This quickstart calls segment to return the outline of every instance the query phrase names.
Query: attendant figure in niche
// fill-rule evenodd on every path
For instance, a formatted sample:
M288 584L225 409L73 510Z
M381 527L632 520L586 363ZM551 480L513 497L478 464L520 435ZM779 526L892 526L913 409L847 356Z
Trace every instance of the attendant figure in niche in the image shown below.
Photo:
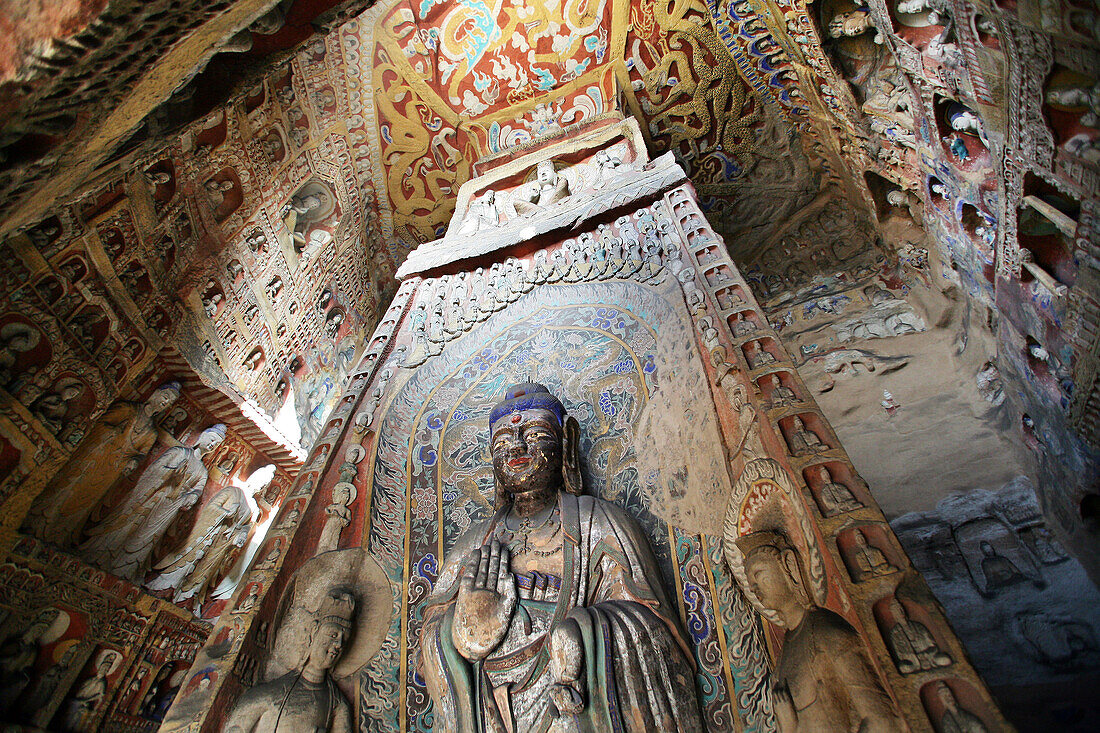
M615 505L583 494L579 465L579 427L543 385L523 384L509 387L504 400L493 409L489 421L498 510L494 516L467 529L451 550L425 610L421 646L426 684L436 707L436 730L455 731L599 730L640 731L701 729L688 647L672 604L665 596L659 568L636 522Z
M814 432L807 429L801 419L797 416L792 419L792 431L788 440L792 454L796 456L819 453L829 449Z
M597 167L597 181L593 187L598 189L603 187L616 175L618 168L622 165L622 161L618 156L614 156L606 150L599 150L594 157L594 162Z
M211 179L204 184L204 188L211 203L213 209L218 210L224 205L227 193L233 189L233 182L229 180L218 181Z
M96 675L82 683L65 703L62 718L67 729L75 731L89 730L98 707L105 697L108 687L107 678L119 658L117 653L109 650L102 652L96 663Z
M840 615L814 604L799 555L780 531L758 531L732 540L743 556L745 590L754 606L770 614L768 619L786 630L771 678L778 726L782 732L859 731L863 733L886 733L906 729L875 673L860 636Z
M54 391L40 397L32 404L32 412L48 430L55 435L61 432L69 415L69 408L70 402L82 394L84 388L77 382L74 380L65 382Z
M151 591L176 590L171 600L178 605L191 601L196 608L205 601L208 590L214 586L229 568L246 541L259 512L253 508L254 496L267 487L275 473L275 466L270 464L253 473L242 487L231 485L221 490L200 510L193 527L179 552L171 553L154 564L153 570L159 574L146 585Z
M894 622L888 631L886 641L900 673L905 674L949 666L952 662L951 656L941 651L933 636L924 624L910 619L903 606L895 597L890 600L889 609Z
M764 350L758 341L752 341L747 344L747 358L750 369L754 369L776 363L776 358L768 351Z
M847 486L833 481L829 471L825 466L820 466L819 473L822 483L818 493L823 513L827 516L832 516L842 513L862 508L863 504L857 500Z
M799 401L797 396L792 389L782 384L780 376L773 374L768 377L772 389L770 395L770 402L773 407L777 407L788 406Z
M979 718L963 708L959 706L954 694L945 682L938 682L936 688L936 694L944 708L938 727L944 733L987 733L988 729Z
M869 544L862 530L855 530L853 537L855 544L854 552L860 580L869 577L886 575L898 571L897 567L890 563L883 552L877 548Z
M352 714L350 706L330 674L349 640L355 610L355 597L348 589L337 587L329 590L316 610L308 638L306 655L300 668L275 679L249 689L238 699L229 716L225 729L226 733L300 733L307 731L337 733L352 733Z
M1100 80L1090 87L1082 86L1069 86L1049 90L1046 95L1048 103L1067 107L1086 108L1079 119L1081 125L1092 128L1100 128Z
M68 671L79 648L77 643L73 642L63 653L60 659L49 667L31 693L27 695L22 705L24 713L23 720L43 728L49 724L49 705L53 698L61 679Z
M497 193L490 189L484 195L482 199L471 203L467 213L458 229L458 235L468 235L473 234L480 230L500 226L500 215L496 205Z
M753 320L745 318L743 313L737 313L736 320L733 326L733 333L735 337L741 337L750 334L757 330L757 324Z
M47 608L40 611L22 632L8 637L0 646L0 714L7 713L14 709L30 682L39 655L41 638L59 616L60 612L54 608Z
M569 182L555 170L553 162L549 160L543 160L536 165L536 181L516 191L515 209L521 215L527 215L546 208L570 195Z
M148 569L150 555L180 510L194 505L201 495L208 479L208 471L202 459L221 443L226 434L225 425L217 424L201 432L195 447L179 446L171 447L149 465L125 500L101 523L89 532L90 539L80 547L81 555L89 562L112 574L140 583Z
M947 116L951 129L962 133L974 135L984 140L984 134L980 120L975 113L962 105L957 103L951 103L947 110Z
M157 388L144 403L117 400L91 427L68 461L36 499L23 525L26 530L43 540L64 547L76 544L91 512L120 480L131 473L143 461L155 442L157 433L156 421L178 398L180 390L179 382L168 382Z
M957 134L950 137L950 151L955 158L961 162L965 161L971 157L964 141Z
M40 339L40 332L30 326L19 322L12 322L0 328L0 386L7 388L17 381L18 374L15 368L20 359L21 355L33 349L38 343Z
M979 548L983 556L980 563L981 569L986 582L986 591L992 591L1015 583L1024 580L1024 576L1012 561L998 553L988 541L982 540L979 544Z

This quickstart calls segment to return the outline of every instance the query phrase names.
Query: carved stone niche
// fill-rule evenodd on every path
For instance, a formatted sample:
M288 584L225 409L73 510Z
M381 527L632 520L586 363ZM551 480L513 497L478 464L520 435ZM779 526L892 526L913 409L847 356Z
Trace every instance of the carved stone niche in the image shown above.
M835 516L860 509L870 502L865 485L848 463L834 461L825 463L816 463L804 468L802 472L804 481L809 488L822 514L827 517Z
M943 638L943 631L920 603L893 594L876 602L873 606L873 614L885 644L890 653L899 672L905 675L949 667L954 661Z
M709 287L714 288L718 287L733 281L733 274L731 270L728 266L724 264L704 270L704 277Z
M873 524L864 524L841 531L836 541L845 565L853 582L858 583L896 573L904 563L901 559L901 553L887 538L884 527Z
M1100 84L1097 79L1084 75L1055 63L1044 92L1044 102L1043 111L1053 133L1056 145L1067 153L1083 158L1094 164L1100 163Z
M820 416L815 413L801 413L779 420L779 426L792 456L801 457L810 456L825 452L833 448L831 436Z
M949 20L945 11L946 7L944 0L888 0L887 5L894 33L903 40L919 50L924 49L945 31L945 22Z
M928 191L927 192L927 199L940 214L942 216L949 219L952 211L952 203L953 196L950 189L941 180L935 176L929 176L927 180Z
M1021 283L1035 282L1060 296L1077 281L1078 267L1074 260L1075 238L1081 213L1080 201L1062 192L1037 175L1028 172L1024 179L1024 198L1017 211L1017 231L1022 267L1020 274Z
M701 265L704 266L717 261L722 257L722 252L718 246L706 246L694 252L696 258ZM698 236L698 232L694 232L688 236L689 246L694 246L702 242L692 242L692 236ZM714 241L709 239L705 241Z
M206 180L202 185L213 212L214 219L220 223L224 221L243 204L243 190L238 173L231 167L226 167Z
M1024 582L1030 582L1037 587L1045 587L1046 583L1040 565L1023 544L1014 530L998 518L983 516L957 525L953 529L953 535L977 591L987 597L994 597L1010 586Z
M736 285L731 285L720 289L715 292L715 297L719 306L723 311L744 308L748 307L749 301L743 288Z
M968 682L955 678L937 680L924 684L920 690L920 698L933 728L939 733L982 733L997 730L996 719L986 707L977 691Z
M741 348L750 370L766 368L785 359L784 352L774 339L770 337L764 337L744 343Z
M941 144L948 158L959 170L968 171L988 168L991 164L983 124L976 112L958 101L936 94L933 99L934 117Z
M785 371L777 371L760 377L755 380L758 389L764 397L769 409L785 408L800 404L803 400L801 389L796 383L792 373Z
M755 311L750 309L737 311L727 317L727 323L734 338L743 338L759 332L766 326L761 315Z

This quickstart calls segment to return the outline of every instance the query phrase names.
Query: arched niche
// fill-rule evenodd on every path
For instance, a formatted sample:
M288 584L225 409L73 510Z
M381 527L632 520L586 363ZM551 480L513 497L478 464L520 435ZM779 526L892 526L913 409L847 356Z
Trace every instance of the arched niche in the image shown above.
M1054 137L1055 144L1064 152L1084 159L1094 164L1100 164L1100 112L1094 107L1097 96L1100 92L1100 81L1056 63L1045 86L1043 110Z
M968 171L990 166L990 157L982 121L975 111L958 101L936 94L933 101L936 126L941 145L948 158L960 170Z
M941 0L887 0L887 5L895 35L918 50L924 51L933 40L942 36L950 20L946 7L946 3Z

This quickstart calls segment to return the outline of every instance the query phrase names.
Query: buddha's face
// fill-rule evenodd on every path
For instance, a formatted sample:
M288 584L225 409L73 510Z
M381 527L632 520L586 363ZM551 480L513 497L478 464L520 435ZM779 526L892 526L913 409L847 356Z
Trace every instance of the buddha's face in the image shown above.
M544 161L537 166L536 174L538 182L544 185L555 183L557 175L552 163L548 161Z
M498 419L491 427L491 449L497 486L511 494L524 493L539 489L556 488L562 481L562 430L555 413L542 408L533 408L507 414Z
M764 607L770 609L779 609L790 605L796 598L789 576L775 548L761 547L752 551L744 560L744 566L749 586Z
M331 669L339 659L348 633L341 627L332 623L322 623L312 637L310 643L310 660L322 669Z
M212 431L204 431L200 436L197 442L196 447L201 451L207 451L211 450L222 442L222 437L219 433Z
M148 404L151 410L155 413L163 412L169 406L174 403L179 394L174 389L159 389L150 396Z

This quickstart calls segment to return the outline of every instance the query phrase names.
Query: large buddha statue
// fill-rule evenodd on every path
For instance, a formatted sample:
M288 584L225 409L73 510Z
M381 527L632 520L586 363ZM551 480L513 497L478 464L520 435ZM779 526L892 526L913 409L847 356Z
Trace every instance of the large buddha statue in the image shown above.
M566 415L563 405L541 384L522 384L511 387L489 416L490 440L496 488L496 514L466 531L450 551L426 609L421 648L427 685L435 705L437 730L471 732L701 730L690 652L674 608L664 592L657 564L638 525L619 507L582 493L579 466L577 421Z
M172 405L179 395L180 385L175 381L158 386L144 404L120 400L114 403L90 430L53 480L38 497L24 524L25 529L42 539L64 547L77 543L91 512L118 482L138 467L154 445L157 435L156 419Z
M798 731L859 731L866 733L905 730L889 697L881 685L859 635L843 617L812 602L798 553L783 534L776 531L757 531L736 539L735 544L743 556L744 573L751 599L763 610L771 612L774 621L786 631L774 666L773 685L777 722L782 733Z

